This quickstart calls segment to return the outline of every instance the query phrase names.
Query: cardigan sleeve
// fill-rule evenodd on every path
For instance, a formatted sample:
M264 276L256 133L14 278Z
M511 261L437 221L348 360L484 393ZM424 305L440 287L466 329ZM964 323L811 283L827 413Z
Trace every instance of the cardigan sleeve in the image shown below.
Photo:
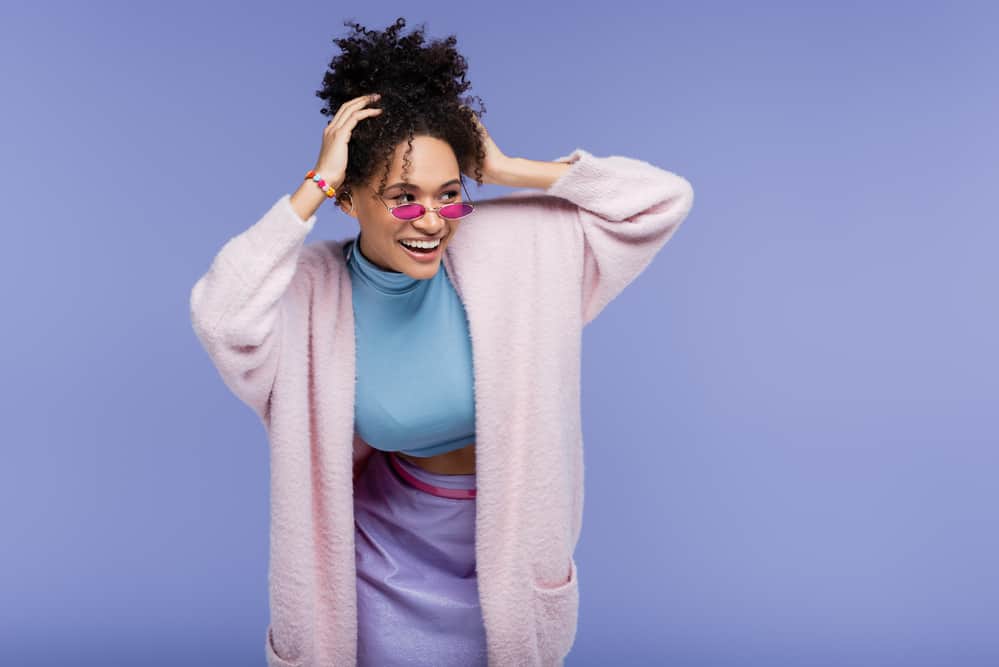
M548 194L568 200L576 206L571 210L584 238L581 306L583 326L590 322L647 267L658 252L673 235L692 207L694 195L692 185L683 177L640 160L621 156L597 157L578 147L570 154L555 160L572 164L547 190Z
M214 258L208 270L194 285L190 294L190 314L194 331L223 380L236 397L249 406L266 425L269 421L270 398L276 375L283 321L288 300L294 293L293 280L297 288L307 289L310 274L302 250L306 236L316 223L316 214L303 221L292 207L289 194L285 194L252 226L228 240Z

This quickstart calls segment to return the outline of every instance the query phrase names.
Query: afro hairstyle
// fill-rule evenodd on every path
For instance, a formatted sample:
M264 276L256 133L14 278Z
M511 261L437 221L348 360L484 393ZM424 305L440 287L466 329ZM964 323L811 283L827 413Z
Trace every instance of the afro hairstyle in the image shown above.
M435 137L449 144L454 152L462 174L472 174L480 187L485 150L475 119L486 112L479 96L461 96L472 85L466 80L467 62L455 48L456 38L452 35L424 44L425 23L403 37L398 34L407 22L401 17L383 31L368 30L353 20L343 22L354 31L349 36L332 40L342 50L330 63L316 96L326 102L320 113L332 117L342 104L362 95L380 93L378 104L384 111L357 124L351 134L345 178L336 197L339 205L341 193L349 198L353 187L369 183L377 169L384 169L376 192L383 192L389 174L392 156L400 143L407 140L408 146L403 158L403 181L408 177L414 135ZM469 105L474 100L480 105L477 114Z

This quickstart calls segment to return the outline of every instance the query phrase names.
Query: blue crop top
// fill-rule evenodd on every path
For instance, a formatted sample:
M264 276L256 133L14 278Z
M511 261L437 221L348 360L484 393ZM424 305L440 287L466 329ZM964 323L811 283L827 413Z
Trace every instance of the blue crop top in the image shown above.
M436 275L426 280L415 279L404 273L384 270L374 264L359 251L361 233L344 247L351 279L356 343L356 370L355 430L370 446L383 451L399 451L415 457L427 457L459 449L475 442L475 417L471 341L464 307L452 285L442 260Z

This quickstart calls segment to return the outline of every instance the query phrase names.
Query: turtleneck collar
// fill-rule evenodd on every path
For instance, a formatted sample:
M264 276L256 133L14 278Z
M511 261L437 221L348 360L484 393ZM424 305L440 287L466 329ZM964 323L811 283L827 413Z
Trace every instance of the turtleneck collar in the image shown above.
M363 255L360 249L360 241L361 235L360 231L353 241L349 250L348 267L367 284L379 292L386 294L401 294L409 292L416 288L421 281L402 272L391 271L380 268Z

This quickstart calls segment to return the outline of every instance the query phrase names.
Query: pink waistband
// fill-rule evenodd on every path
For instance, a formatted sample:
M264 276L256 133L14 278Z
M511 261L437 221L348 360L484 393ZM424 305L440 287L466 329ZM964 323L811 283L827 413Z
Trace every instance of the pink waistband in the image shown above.
M436 496L455 499L474 499L476 496L476 489L459 489L442 487L430 484L416 477L401 464L394 452L390 452L388 458L394 470L406 481L418 489Z

